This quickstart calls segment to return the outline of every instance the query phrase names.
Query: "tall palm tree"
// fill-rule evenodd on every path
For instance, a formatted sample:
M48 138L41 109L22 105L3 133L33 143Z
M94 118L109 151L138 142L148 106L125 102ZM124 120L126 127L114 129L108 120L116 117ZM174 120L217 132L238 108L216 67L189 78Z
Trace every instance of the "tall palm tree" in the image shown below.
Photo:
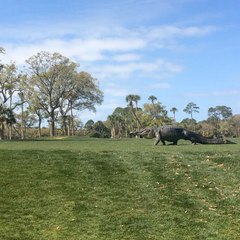
M133 95L133 100L135 103L136 110L137 112L138 105L138 101L140 101L141 97L138 95Z
M132 94L130 94L126 96L126 102L130 104L128 105L132 108L133 107L134 95Z
M148 100L150 100L153 105L157 99L158 98L153 95L152 95L150 96L149 96Z
M138 120L137 121L137 128L139 131L141 124L138 117L138 101L140 101L141 97L139 95L135 95L133 96L133 100L135 103L135 113Z
M174 118L174 122L176 122L176 112L179 110L175 107L172 107L170 110L170 112L173 112Z
M139 125L142 129L142 125L137 115L134 110L133 102L135 102L136 104L136 110L137 108L137 102L140 100L140 96L131 94L127 96L126 97L126 102L129 103L129 104L131 111L135 118L139 129Z

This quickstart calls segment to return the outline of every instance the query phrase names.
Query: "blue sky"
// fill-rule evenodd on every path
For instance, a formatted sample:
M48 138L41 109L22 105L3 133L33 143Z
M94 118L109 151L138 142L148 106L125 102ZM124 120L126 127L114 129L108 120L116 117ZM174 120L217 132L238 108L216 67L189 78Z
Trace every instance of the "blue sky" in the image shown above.
M194 118L198 120L206 119L208 108L223 105L233 108L233 114L240 114L240 12L240 0L78 0L43 0L39 1L29 0L1 0L0 31L0 46L5 48L6 54L1 56L2 63L8 63L13 60L20 66L24 64L26 59L40 51L58 52L81 64L80 70L87 71L97 78L101 89L104 93L104 102L97 110L97 114L86 112L78 113L83 122L89 119L98 120L105 120L117 106L126 107L125 97L129 94L137 94L141 96L140 106L147 102L150 95L155 95L162 104L169 110L175 106L178 110L176 117L178 121L190 116L182 111L189 102L195 102L200 109L200 113L195 114Z

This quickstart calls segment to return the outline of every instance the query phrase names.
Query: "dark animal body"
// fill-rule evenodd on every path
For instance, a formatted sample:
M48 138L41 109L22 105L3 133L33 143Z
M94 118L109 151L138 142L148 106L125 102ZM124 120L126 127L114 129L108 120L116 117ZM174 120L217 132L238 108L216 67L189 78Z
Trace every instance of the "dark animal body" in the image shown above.
M201 144L235 144L235 143L228 140L224 140L223 138L219 138L213 137L208 138L194 132L186 130L186 129L180 127L168 126L160 126L162 127L150 128L148 127L135 132L133 132L130 134L141 136L147 138L152 138L156 137L156 140L154 144L156 145L161 141L165 146L165 141L172 142L172 144L177 145L178 140L182 139L191 141L194 144L200 143Z

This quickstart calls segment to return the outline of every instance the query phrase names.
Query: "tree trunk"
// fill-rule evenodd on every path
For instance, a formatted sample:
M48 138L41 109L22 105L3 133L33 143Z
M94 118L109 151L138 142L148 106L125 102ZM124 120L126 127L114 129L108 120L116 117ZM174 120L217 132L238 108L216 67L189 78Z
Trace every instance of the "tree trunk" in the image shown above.
M53 110L50 115L50 135L51 137L55 136L55 114Z
M13 139L12 138L12 125L10 122L9 131L9 140ZM12 93L11 91L10 102L10 110L12 110ZM10 119L10 121L11 121L11 120Z
M41 121L42 121L40 117L39 116L38 127L38 136L40 139L41 135Z
M4 140L4 124L2 121L1 123L0 136L1 140Z
M75 134L74 123L74 119L72 115L71 120L71 135L74 136Z
M111 129L111 138L115 138L115 134L116 136L115 132L115 128L114 125Z
M9 140L12 140L12 124L10 122L9 129Z
M23 103L21 106L21 138L23 141L24 137L24 127L23 124L24 126L23 121Z
M140 130L140 123L139 125L140 122L138 118L138 106L136 101L135 116L136 114L137 124L137 130Z
M75 135L74 126L74 120L73 113L72 102L71 105L71 111L70 109L71 115L70 119L71 129L71 135L74 136Z
M70 122L67 127L67 135L69 138L70 134Z
M137 122L137 127L139 128L139 125L142 129L142 125L138 117L134 111L133 105L132 107L131 105L131 110ZM140 129L138 129L138 130L139 130Z
M67 122L66 123L67 116L66 115L62 115L63 127L62 125L63 129L64 136L67 136L68 135L68 131Z

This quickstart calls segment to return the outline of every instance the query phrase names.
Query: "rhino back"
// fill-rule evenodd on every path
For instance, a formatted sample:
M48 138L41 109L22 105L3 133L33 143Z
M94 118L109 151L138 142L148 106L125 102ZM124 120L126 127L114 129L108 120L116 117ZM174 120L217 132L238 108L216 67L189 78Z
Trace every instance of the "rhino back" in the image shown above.
M177 127L167 126L163 126L165 127L161 127L160 131L161 135L161 138L164 140L172 142L180 139L184 139L184 137L183 128Z

